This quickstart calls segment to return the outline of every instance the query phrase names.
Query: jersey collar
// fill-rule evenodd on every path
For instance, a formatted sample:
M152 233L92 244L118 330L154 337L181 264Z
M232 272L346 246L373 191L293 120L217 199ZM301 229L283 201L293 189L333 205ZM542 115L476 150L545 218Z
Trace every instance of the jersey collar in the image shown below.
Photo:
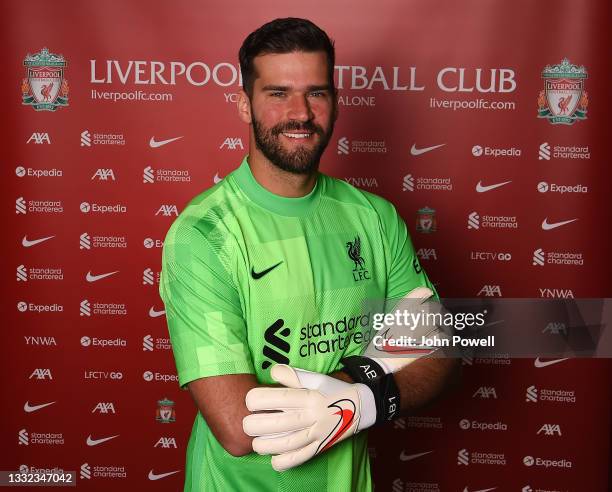
M269 211L284 216L301 216L305 215L315 208L319 201L322 185L322 181L319 175L312 191L308 194L302 197L291 198L278 195L271 192L258 183L253 175L250 168L247 155L233 175L238 185L245 194L255 203Z

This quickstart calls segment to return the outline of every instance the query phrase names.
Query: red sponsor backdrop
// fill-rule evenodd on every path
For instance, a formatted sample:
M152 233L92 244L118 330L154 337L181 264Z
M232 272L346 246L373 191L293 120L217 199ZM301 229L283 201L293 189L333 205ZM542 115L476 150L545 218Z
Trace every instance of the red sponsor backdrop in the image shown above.
M157 284L164 233L188 200L236 167L247 150L247 129L236 119L235 96L240 84L236 52L247 33L278 15L312 18L336 40L340 117L321 170L390 199L405 218L424 267L444 297L610 297L607 236L601 230L610 222L608 149L609 86L609 2L410 1L310 3L298 8L275 2L179 2L11 2L3 15L4 77L2 216L9 228L3 239L3 348L4 417L2 470L73 469L82 490L179 490L182 486L185 449L195 409L186 392L179 391ZM610 364L606 360L492 359L465 359L463 388L443 402L370 433L376 489L394 491L465 491L608 490L610 418ZM563 327L535 328L559 335Z

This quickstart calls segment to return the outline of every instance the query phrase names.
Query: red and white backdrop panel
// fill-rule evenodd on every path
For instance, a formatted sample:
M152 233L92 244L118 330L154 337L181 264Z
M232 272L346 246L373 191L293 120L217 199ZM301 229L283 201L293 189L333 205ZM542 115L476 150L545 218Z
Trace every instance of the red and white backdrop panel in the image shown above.
M610 223L608 149L609 135L609 2L450 1L312 2L297 8L278 2L99 2L37 1L5 3L1 36L4 50L2 154L3 298L3 470L74 469L81 490L179 490L182 486L186 445L195 409L187 393L178 389L158 285L161 249L166 230L189 199L237 167L247 149L247 129L236 117L235 100L240 84L236 52L245 36L262 23L278 16L304 16L316 21L336 40L340 117L322 165L323 171L392 200L406 220L423 265L443 297L611 297L604 228ZM370 433L376 489L388 491L608 491L610 416L610 366L607 360L493 359L465 359L462 390L437 405Z

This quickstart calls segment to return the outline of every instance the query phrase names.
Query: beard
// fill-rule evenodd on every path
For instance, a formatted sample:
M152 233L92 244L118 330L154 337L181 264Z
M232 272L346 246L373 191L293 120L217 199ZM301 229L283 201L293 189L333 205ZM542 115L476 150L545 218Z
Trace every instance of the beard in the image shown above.
M271 163L282 170L294 174L310 174L317 169L321 157L333 133L334 122L332 118L327 132L320 126L309 121L302 123L294 121L278 124L271 128L266 128L252 115L252 122L255 141L258 148ZM311 132L319 137L319 143L312 148L301 146L292 151L285 149L280 142L280 134L287 131L300 131Z

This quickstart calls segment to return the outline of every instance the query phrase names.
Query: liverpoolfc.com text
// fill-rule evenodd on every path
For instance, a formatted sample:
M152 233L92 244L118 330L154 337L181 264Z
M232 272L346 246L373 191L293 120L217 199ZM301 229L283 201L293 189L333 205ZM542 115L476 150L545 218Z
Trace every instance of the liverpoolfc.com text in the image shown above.
M445 99L439 99L435 97L431 97L429 100L429 107L434 108L458 110L469 109L500 110L516 110L516 103L513 101L489 101L481 98L469 100Z

